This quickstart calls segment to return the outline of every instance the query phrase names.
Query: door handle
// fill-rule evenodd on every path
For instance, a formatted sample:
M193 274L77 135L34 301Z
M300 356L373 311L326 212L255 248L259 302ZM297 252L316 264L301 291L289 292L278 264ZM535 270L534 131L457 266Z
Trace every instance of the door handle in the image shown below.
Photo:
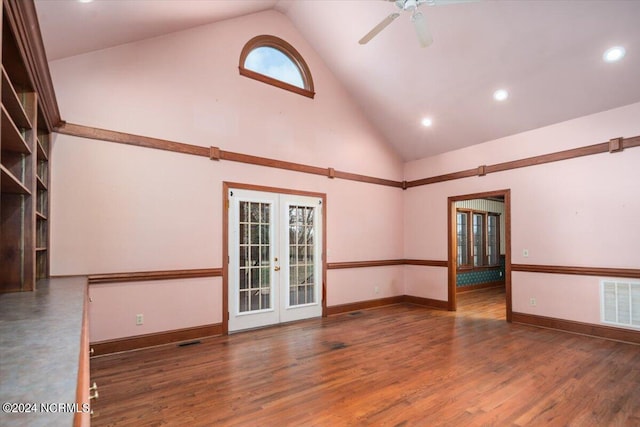
M280 266L275 266L274 269L276 271L280 271Z

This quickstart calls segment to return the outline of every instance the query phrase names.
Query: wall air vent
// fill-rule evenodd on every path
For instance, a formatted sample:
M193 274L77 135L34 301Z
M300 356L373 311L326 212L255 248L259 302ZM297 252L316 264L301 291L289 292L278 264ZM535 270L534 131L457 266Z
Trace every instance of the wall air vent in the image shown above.
M636 329L640 329L640 282L634 282L602 279L601 282L601 316L602 322Z

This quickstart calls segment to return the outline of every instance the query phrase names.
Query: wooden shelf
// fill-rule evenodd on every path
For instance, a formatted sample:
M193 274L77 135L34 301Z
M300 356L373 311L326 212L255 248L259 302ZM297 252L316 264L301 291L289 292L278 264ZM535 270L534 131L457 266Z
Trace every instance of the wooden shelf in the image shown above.
M14 88L3 66L1 71L2 77L2 104L3 104L17 126L23 128L31 129L32 125L26 113L17 93Z
M1 122L2 148L3 151L10 151L25 154L31 154L31 151L9 114L4 105L1 105Z
M40 176L37 176L37 183L38 189L43 190L47 190L47 186L41 178Z
M1 192L4 193L30 195L31 193L28 188L23 185L10 171L0 164L1 182Z
M48 160L48 156L39 138L37 138L37 156L38 160Z
M49 249L46 247L36 247L36 252L41 252L46 251Z

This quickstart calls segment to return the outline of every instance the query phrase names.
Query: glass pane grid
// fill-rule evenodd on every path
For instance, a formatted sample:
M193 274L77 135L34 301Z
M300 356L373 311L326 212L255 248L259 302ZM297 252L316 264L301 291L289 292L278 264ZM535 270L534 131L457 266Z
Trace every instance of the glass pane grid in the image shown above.
M302 206L289 206L289 262L290 266L289 275L289 305L292 306L315 303L315 281L314 272L315 268L314 257L314 222L315 208Z
M239 248L239 289L238 302L239 312L257 311L271 308L270 257L270 203L265 203L240 201Z

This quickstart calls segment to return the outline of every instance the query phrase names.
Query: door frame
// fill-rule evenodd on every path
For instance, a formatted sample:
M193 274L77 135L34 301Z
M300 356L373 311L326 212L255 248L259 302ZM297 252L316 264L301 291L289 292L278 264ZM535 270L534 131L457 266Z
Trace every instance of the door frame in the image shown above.
M229 242L229 190L233 189L259 191L271 193L305 196L319 198L322 200L322 247L321 262L322 288L321 293L322 317L327 317L326 286L327 271L326 262L326 257L327 237L326 226L327 218L326 193L322 193L258 185L233 182L223 181L222 202L222 227L223 231L222 270L222 335L228 335L229 305L229 264L230 258L228 246Z
M483 199L491 197L498 197L502 196L504 198L505 212L505 277L506 303L506 318L507 322L512 322L512 297L511 264L511 189L505 189L492 191L448 197L448 298L447 309L455 312L457 307L456 292L457 260L456 255L457 248L456 241L456 214L455 203L462 200Z

